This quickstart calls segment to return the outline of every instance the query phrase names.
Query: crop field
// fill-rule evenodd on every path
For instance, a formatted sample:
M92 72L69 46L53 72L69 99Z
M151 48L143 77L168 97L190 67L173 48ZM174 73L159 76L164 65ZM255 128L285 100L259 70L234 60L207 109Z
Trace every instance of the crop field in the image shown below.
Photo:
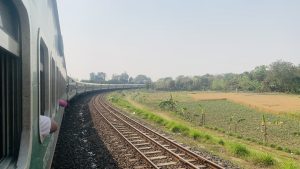
M255 108L259 110L271 112L288 113L293 113L300 114L300 96L298 95L276 94L266 94L244 93L230 93L208 92L197 92L195 93L191 93L187 95L191 96L193 99L198 100L208 100L221 99L225 99L238 103Z
M111 93L107 97L112 103L127 112L132 116L136 116L171 134L178 140L193 147L204 148L225 158L244 168L250 169L255 168L286 169L293 169L300 168L300 121L298 117L292 116L288 113L273 113L261 111L245 104L238 103L223 97L215 98L194 98L194 94L199 96L200 92L160 92L148 90L137 90L135 91L120 91ZM168 110L161 107L162 103L170 101L176 104Z
M198 106L203 107L205 115L205 127L240 138L262 144L264 143L264 138L262 130L262 117L265 115L267 131L267 144L275 148L289 152L300 153L300 120L296 117L284 114L270 113L258 110L255 107L270 105L278 105L277 108L272 107L272 111L283 110L288 111L292 110L287 105L293 105L293 109L296 108L299 103L296 102L299 98L295 96L281 95L268 95L248 94L222 93L200 93L178 92L172 92L172 97L177 103L177 111L169 111L169 113L193 124L200 127L202 118L201 111ZM159 104L161 101L169 99L171 92L136 92L130 93L129 97L136 102L144 105L157 112L161 111ZM286 98L291 103L285 102L281 103L280 100L285 100ZM247 101L248 96L250 101L248 103Z

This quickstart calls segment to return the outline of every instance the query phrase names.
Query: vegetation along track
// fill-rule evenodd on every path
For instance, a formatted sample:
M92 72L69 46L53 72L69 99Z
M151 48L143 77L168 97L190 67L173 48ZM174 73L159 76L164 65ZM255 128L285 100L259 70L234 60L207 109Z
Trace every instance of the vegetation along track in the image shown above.
M133 148L135 152L134 154L140 157L132 157L132 162L135 159L145 159L140 162L139 160L140 164L136 164L136 168L149 168L150 165L152 169L153 168L184 168L188 169L192 168L197 169L207 168L216 169L221 169L225 168L218 164L198 155L195 153L176 143L172 140L168 138L164 137L164 135L156 132L139 123L125 115L117 109L113 107L104 100L103 95L99 95L94 97L92 101L95 111L102 116L105 120L115 131L129 146L124 149L131 149L131 151L127 150L126 152L132 152Z

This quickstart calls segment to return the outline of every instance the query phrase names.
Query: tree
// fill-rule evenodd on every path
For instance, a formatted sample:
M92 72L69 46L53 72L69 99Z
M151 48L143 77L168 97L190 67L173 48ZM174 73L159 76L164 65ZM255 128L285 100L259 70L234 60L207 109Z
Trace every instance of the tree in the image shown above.
M218 77L212 81L212 84L211 89L214 90L225 90L225 82L223 78L221 77L218 78Z
M256 81L262 82L264 81L266 77L268 72L267 67L268 66L263 65L261 66L259 66L255 67L255 69L251 71L251 75L253 80L258 80Z
M145 75L138 75L133 79L133 83L140 84L144 84L151 83L152 82L151 78L150 78Z
M274 62L270 65L269 71L266 78L267 83L272 91L287 92L293 92L297 89L294 88L298 85L297 82L298 77L297 76L297 69L293 64L289 62L285 62L281 60Z
M107 73L102 72L98 72L97 74L93 72L91 73L90 74L90 78L89 82L96 83L104 83L105 82L106 74Z
M155 84L155 88L159 90L174 90L175 88L175 82L171 77L168 77L164 78L158 79L156 83Z
M95 78L96 83L104 83L106 79L106 73L102 72L98 72Z
M129 75L125 72L121 74L120 77L120 83L125 84L129 82Z
M176 89L181 90L191 90L192 88L193 82L191 78L190 77L181 75L182 76L178 76L175 81L175 85Z
M91 73L90 74L90 82L94 82L95 80L95 73L93 72Z

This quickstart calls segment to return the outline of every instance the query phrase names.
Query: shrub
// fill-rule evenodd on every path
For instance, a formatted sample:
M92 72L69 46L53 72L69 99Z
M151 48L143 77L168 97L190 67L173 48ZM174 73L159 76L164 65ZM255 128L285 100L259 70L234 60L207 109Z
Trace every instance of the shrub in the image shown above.
M252 156L252 160L254 163L254 164L264 167L271 166L275 164L275 160L274 159L271 155L263 153L261 155L261 153L259 154L255 154Z
M231 149L233 153L234 154L240 157L244 157L249 155L250 153L248 149L244 146L240 144L233 144L231 148Z
M223 145L226 143L221 139L218 141L218 144Z
M288 153L289 153L293 152L288 148L285 147L283 150Z
M279 146L275 149L279 150L283 150L284 149L280 146Z
M190 136L195 140L202 138L203 136L200 132L194 131L192 132L191 132Z
M212 137L210 135L206 134L205 133L204 137L206 140L210 140Z

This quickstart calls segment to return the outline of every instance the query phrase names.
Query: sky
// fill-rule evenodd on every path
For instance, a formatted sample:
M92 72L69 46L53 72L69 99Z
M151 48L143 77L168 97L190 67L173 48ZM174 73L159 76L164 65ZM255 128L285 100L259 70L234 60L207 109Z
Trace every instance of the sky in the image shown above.
M67 69L69 76L79 79L89 79L89 72L105 72L108 76L125 72L134 77L139 74L144 74L155 80L162 77L176 77L180 75L186 75L191 76L195 75L231 73L240 73L251 70L260 65L267 65L275 61L280 60L291 62L296 65L300 64L300 0L294 0L176 0L58 0L58 6L61 29L63 37Z

